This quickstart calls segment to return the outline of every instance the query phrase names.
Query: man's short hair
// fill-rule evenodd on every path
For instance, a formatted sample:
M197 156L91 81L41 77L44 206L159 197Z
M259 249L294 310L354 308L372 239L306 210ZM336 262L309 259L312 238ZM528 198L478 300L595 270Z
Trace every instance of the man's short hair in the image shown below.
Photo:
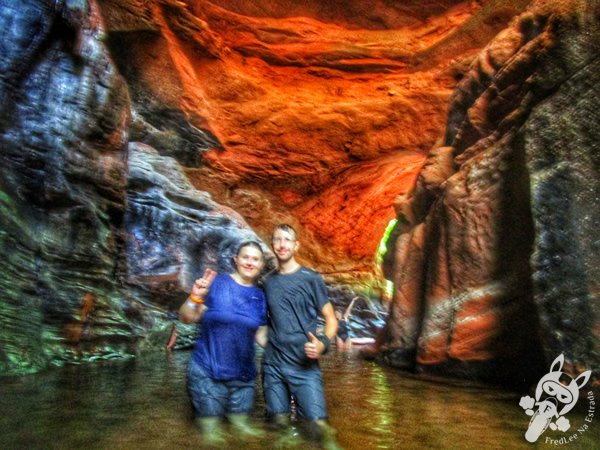
M290 225L286 223L282 223L275 225L272 232L272 236L274 235L275 231L280 230L287 232L293 235L296 240L297 238L297 233L293 226Z

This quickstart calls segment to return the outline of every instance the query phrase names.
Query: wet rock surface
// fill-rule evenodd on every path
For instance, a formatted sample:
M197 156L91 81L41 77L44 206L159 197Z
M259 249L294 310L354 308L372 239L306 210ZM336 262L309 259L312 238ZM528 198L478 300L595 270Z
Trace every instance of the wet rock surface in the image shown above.
M580 2L539 3L494 39L480 54L463 81L458 85L450 105L445 146L431 151L413 191L396 201L400 221L395 234L395 260L386 260L395 276L397 290L382 344L384 359L394 365L432 372L527 384L546 370L546 361L563 352L573 370L598 367L598 239L598 192L598 118L597 90L600 25L598 9Z
M161 155L154 149L143 144L131 143L129 150L128 204L125 219L128 262L127 284L134 290L139 289L144 291L144 295L153 305L169 310L177 310L186 294L183 287L191 288L193 281L202 276L206 266L221 272L231 272L233 268L232 259L240 242L246 240L260 241L241 216L231 209L215 203L206 192L198 191L190 184L176 160ZM273 257L265 245L264 250L268 259L267 270L273 267Z
M548 366L544 363L563 351L572 370L598 367L598 129L598 52L600 12L592 2L435 2L371 3L310 1L292 7L276 2L147 1L24 1L17 4L0 0L0 86L0 292L0 374L25 373L57 364L125 356L167 345L176 309L196 276L208 265L226 271L236 245L244 238L268 238L274 222L292 222L302 233L301 259L325 274L334 306L341 311L355 295L363 296L350 323L356 337L377 333L379 357L393 366L425 372L526 385ZM383 274L396 285L390 312L377 303L384 295L374 257L381 237L392 217L398 217L384 260ZM194 329L177 328L180 346L189 345Z
M0 31L11 38L2 40L0 87L0 203L0 246L4 256L0 263L0 286L2 294L0 309L0 373L7 374L37 371L49 365L135 355L141 348L165 346L171 329L170 313L184 298L195 277L209 264L226 271L234 247L243 239L255 236L238 214L211 201L210 196L191 187L173 158L159 156L153 149L129 143L132 118L129 89L111 59L104 43L106 35L96 2L44 2L28 0L17 5L10 2L0 2Z
M0 32L11 39L3 39L0 60L0 123L2 214L2 231L0 241L3 256L0 273L3 296L1 313L2 321L0 372L37 370L50 360L68 358L69 347L64 345L66 324L77 321L77 312L84 302L94 299L97 320L109 322L118 335L130 336L134 333L114 297L122 270L124 236L122 226L125 203L127 126L129 118L129 99L126 85L112 64L100 40L103 34L98 9L74 3L70 6L33 1L18 3L3 2L0 11Z

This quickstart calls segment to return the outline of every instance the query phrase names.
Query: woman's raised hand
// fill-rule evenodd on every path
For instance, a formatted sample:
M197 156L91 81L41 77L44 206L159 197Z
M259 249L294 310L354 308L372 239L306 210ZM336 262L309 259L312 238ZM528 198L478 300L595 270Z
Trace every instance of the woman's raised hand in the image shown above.
M191 292L195 297L203 299L207 294L212 283L217 274L213 269L207 268L204 273L203 276L195 281Z

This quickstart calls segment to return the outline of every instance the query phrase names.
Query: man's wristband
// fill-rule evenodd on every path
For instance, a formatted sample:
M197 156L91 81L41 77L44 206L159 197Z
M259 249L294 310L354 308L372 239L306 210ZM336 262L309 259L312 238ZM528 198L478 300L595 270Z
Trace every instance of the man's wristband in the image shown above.
M322 353L320 354L324 354L328 352L330 345L330 340L327 335L323 334L319 334L316 336L319 341L323 343L324 347L324 349Z

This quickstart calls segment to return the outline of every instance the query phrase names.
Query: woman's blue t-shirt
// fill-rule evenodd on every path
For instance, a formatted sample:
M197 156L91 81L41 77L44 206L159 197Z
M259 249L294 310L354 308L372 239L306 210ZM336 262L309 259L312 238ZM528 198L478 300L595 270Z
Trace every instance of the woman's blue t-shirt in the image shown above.
M203 367L210 377L217 380L240 380L247 381L256 377L254 339L257 328L266 324L266 303L263 291L255 286L244 286L238 283L228 274L218 274L214 280L205 299L205 304L208 309L204 313L199 325L199 334L193 356L194 360Z

